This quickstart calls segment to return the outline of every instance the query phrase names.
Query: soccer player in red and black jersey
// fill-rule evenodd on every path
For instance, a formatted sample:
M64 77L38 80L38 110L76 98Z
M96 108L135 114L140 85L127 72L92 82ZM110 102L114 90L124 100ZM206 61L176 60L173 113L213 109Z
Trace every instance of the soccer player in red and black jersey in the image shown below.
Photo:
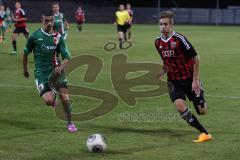
M27 39L28 39L29 33L27 26L26 21L27 20L26 15L24 11L21 7L21 6L20 2L16 2L15 5L15 9L13 21L15 22L14 27L15 25L15 30L13 32L12 38L13 52L12 50L11 54L17 54L17 46L16 42L17 38L20 33L23 33L26 38Z
M133 18L133 14L134 14L132 9L131 8L131 4L129 3L127 3L126 7L126 11L129 13L130 19L127 24L127 37L128 35L127 39L130 40L131 40L131 29Z
M181 115L184 120L197 129L201 133L196 141L195 139L194 142L202 142L207 141L212 139L210 134L200 123L197 119L186 106L186 95L190 101L192 101L197 113L200 115L202 115L206 113L207 106L204 98L204 94L200 80L199 73L199 57L196 52L194 48L188 40L181 34L173 31L173 21L174 13L170 11L166 11L161 13L160 18L160 24L161 36L155 40L155 46L163 61L163 67L157 77L158 79L162 79L163 75L167 73L168 82L171 84L171 90L169 87L169 94L172 101Z
M77 11L75 13L76 22L78 27L79 32L83 31L82 30L82 25L85 21L85 14L81 6L79 6Z

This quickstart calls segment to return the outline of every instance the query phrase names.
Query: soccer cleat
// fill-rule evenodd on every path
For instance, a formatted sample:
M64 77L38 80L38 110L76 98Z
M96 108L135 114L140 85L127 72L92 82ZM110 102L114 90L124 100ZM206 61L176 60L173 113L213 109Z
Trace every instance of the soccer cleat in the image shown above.
M78 131L78 130L73 123L71 123L67 125L67 128L70 133L73 133Z
M10 54L13 55L17 55L17 51L11 51Z
M212 140L212 138L211 134L201 133L198 138L197 140L193 140L194 143L199 143L207 141Z

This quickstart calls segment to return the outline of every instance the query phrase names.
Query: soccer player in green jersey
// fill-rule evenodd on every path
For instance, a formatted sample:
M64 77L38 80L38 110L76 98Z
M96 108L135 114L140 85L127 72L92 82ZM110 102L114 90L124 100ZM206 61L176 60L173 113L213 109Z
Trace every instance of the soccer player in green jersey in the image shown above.
M54 16L54 30L62 34L65 40L67 38L67 34L69 27L69 25L65 17L64 18L64 14L60 12L59 2L58 4L58 2L54 2L52 5L52 8Z
M0 43L5 43L5 37L6 27L5 22L6 18L6 14L4 10L4 5L1 5L0 3Z
M8 6L6 9L6 22L5 20L7 32L9 32L12 26L12 20L13 14L9 8Z
M29 76L28 67L27 68L28 60L28 56L32 51L34 56L35 68L34 72L35 76L35 80L39 93L46 105L54 107L56 106L56 92L51 89L48 82L50 76L52 72L58 73L62 73L68 62L70 58L70 54L68 50L62 35L53 29L54 23L54 17L51 11L45 11L42 16L42 20L43 26L32 34L29 38L26 45L24 49L23 60L23 73L26 78L30 77ZM71 110L71 104L69 99L67 85L67 81L65 77L61 81L61 87L59 87L57 91L58 93L64 109L67 121L67 128L69 132L76 132L77 129L71 120L72 115ZM62 62L60 65L59 55L60 53L62 58Z

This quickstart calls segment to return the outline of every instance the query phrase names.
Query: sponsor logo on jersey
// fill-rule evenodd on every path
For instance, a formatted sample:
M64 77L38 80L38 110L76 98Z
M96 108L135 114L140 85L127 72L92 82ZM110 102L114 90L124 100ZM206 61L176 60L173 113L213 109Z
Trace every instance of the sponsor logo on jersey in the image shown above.
M38 38L37 40L39 41L43 41L43 38Z
M48 51L52 50L56 50L57 46L53 46L43 45L41 46L41 50L46 51L47 50Z
M176 48L176 42L171 42L171 46L172 48Z
M171 57L175 56L175 52L172 50L164 50L166 51L162 51L162 56L165 57Z

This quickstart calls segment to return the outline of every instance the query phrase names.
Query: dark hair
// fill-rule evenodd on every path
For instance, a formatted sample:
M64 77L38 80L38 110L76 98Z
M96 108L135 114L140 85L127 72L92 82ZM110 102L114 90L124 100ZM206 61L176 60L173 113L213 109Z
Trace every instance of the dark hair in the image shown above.
M46 9L42 12L42 16L53 16L53 13L51 9Z
M59 5L59 3L58 2L54 2L53 1L52 6L55 5Z

